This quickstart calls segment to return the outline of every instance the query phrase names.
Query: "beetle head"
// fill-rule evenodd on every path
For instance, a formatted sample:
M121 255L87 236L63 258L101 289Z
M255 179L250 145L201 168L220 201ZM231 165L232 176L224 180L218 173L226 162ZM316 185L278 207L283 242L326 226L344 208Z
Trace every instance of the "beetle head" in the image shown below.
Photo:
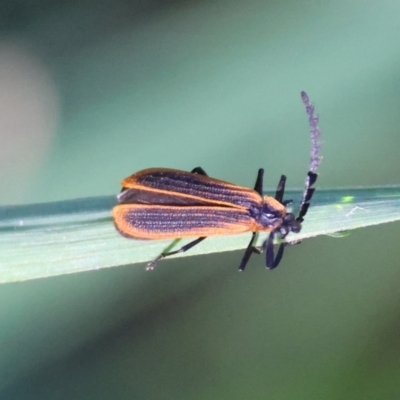
M292 213L288 213L284 216L282 224L279 228L279 232L280 232L282 238L286 237L290 232L297 233L301 232L301 222L297 220L294 214Z

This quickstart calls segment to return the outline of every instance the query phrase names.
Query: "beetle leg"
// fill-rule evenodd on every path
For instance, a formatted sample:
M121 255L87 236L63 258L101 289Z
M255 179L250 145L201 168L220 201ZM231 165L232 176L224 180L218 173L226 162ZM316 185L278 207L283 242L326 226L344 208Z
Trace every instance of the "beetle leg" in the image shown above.
M244 271L245 268L253 252L260 253L259 249L253 246L253 244L255 240L257 232L253 232L252 235L251 239L247 248L242 259L240 264L239 269L240 272Z
M260 168L258 171L256 182L254 188L255 191L260 194L261 198L263 194L262 195L263 185L263 181L264 169Z
M167 257L178 253L182 253L185 252L193 247L205 239L207 238L205 237L201 237L185 245L179 249L175 251L165 253L165 252L161 253L156 259L149 263L148 264L146 270L153 270L158 262L163 259Z
M263 248L266 248L266 267L269 269L273 269L277 267L281 261L286 243L280 243L278 251L275 257L274 250L274 232L271 232L267 240L263 243Z
M191 173L195 173L201 175L208 176L208 175L204 170L204 169L200 167L198 167L194 168L191 172Z
M282 203L283 198L284 194L286 180L286 176L284 175L282 175L278 184L275 196L275 199L281 203Z

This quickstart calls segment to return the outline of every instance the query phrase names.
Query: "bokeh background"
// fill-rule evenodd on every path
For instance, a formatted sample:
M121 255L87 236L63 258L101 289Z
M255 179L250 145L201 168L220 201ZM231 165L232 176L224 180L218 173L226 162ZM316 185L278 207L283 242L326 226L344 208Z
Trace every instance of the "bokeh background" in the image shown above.
M161 166L189 170L200 164L210 175L252 187L258 167L266 168L266 185L273 188L282 172L289 176L289 186L302 187L309 157L308 125L299 92L306 89L319 114L324 144L318 187L360 186L399 184L400 110L400 3L396 1L316 1L206 0L83 0L77 1L3 0L0 9L0 204L44 202L118 193L120 179L142 168ZM400 312L399 223L356 231L344 239L316 238L289 249L279 269L266 273L263 258L253 257L244 275L235 272L242 253L236 252L167 260L154 273L146 273L144 266L128 266L0 286L0 399L398 399L400 395Z

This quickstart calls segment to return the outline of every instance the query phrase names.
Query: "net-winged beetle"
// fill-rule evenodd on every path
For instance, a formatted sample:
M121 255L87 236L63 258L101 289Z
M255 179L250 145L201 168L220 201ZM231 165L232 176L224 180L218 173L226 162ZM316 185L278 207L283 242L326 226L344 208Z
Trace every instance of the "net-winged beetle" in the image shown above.
M291 232L296 233L300 232L302 223L309 207L315 189L311 187L317 180L316 170L321 160L318 154L320 149L318 119L314 114L314 107L309 102L307 95L302 91L302 98L309 116L312 143L311 160L298 215L286 211L286 207L291 201L283 200L286 180L286 176L282 174L274 197L262 195L264 169L259 169L254 190L209 177L202 168L198 167L189 172L163 168L153 168L140 171L122 180L122 190L118 197L119 204L112 211L116 228L120 234L128 238L153 240L197 237L197 239L187 244L178 250L163 253L148 265L148 269L153 269L158 261L168 256L186 251L210 236L237 234L245 232L252 232L252 236L238 269L243 271L252 253L266 250L266 267L272 270L280 263L286 243L282 241L275 256L274 239L277 234L282 240ZM260 249L253 246L256 233L262 231L270 233Z

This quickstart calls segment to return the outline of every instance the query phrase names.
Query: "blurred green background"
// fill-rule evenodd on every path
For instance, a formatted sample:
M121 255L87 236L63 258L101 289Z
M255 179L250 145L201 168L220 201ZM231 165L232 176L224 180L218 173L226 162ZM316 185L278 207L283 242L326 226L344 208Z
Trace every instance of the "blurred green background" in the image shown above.
M159 166L188 170L200 165L212 176L252 187L258 167L266 168L266 186L273 187L282 173L288 174L288 186L302 187L309 159L308 123L299 92L305 89L316 107L323 133L323 158L318 187L399 184L400 114L400 1L283 1L85 0L77 1L19 0L0 3L0 164L1 204L32 203L117 193L121 179L142 168ZM253 257L244 275L236 273L241 252L168 260L151 274L143 266L128 266L0 286L0 399L400 399L400 311L399 224L357 230L345 239L317 238L289 249L279 269L266 273L263 257Z

